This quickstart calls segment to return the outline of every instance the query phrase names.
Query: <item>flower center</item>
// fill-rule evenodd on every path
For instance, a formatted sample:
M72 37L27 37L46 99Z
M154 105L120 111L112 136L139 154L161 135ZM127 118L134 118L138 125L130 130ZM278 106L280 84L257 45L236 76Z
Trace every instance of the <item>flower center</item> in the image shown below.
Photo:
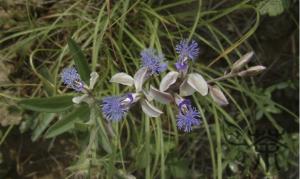
M123 97L125 98L120 101L121 105L121 106L126 108L130 106L128 105L131 105L133 101L133 97L132 94L127 94L126 97Z
M188 113L191 105L191 102L189 100L186 99L182 100L179 104L179 109L181 113L185 115L186 114Z

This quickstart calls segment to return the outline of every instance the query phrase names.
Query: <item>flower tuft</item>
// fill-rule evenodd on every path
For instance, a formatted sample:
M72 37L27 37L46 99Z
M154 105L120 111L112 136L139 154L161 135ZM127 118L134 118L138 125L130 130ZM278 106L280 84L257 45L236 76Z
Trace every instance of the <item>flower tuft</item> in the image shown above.
M186 59L179 59L175 64L176 69L179 71L183 71L187 69L188 68L188 64Z
M161 53L156 53L156 49L155 51L153 48L146 48L148 49L144 49L141 53L142 63L142 67L146 67L150 71L150 75L157 74L158 74L166 70L167 68L167 64L165 61L164 55Z
M179 113L177 116L177 127L185 132L189 132L192 130L192 126L199 125L200 125L200 120L199 122L200 114L196 108L192 107L190 101L186 99L179 103L178 108L179 106Z
M65 85L67 85L68 88L71 88L78 92L82 92L84 89L84 83L81 79L77 71L74 67L69 67L71 68L64 68L62 72L61 73L61 77Z
M109 121L119 121L125 116L128 111L130 106L133 102L133 98L132 94L127 94L129 95L121 96L109 96L104 98L102 102L102 111L104 115L105 118Z
M199 53L199 49L198 44L196 41L192 40L191 43L186 39L182 40L176 46L176 51L179 55L179 59L184 60L186 58L188 58L194 60L198 57Z

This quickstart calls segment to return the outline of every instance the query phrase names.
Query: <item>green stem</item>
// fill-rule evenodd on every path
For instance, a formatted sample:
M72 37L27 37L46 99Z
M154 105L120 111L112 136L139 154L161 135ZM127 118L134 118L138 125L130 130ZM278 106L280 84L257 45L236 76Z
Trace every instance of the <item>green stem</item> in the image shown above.
M5 140L9 133L12 129L14 125L10 125L8 129L6 131L2 138L1 137L0 145L0 147Z
M148 116L146 116L145 119L145 148L147 159L146 157L147 162L146 171L146 179L150 179L151 178L150 175L150 150L149 152L150 146L150 120Z
M197 102L196 101L197 108L198 108L202 118L203 118L203 121L204 125L207 135L209 143L210 148L210 152L212 164L213 172L213 178L216 178L216 162L214 150L215 149L214 146L212 138L207 120L203 112L203 110L199 103ZM195 98L195 96L193 96L194 100L197 101Z
M222 156L221 135L221 131L219 121L215 107L213 107L214 112L215 124L216 137L217 143L217 177L218 179L222 179L222 168L223 170L222 163Z
M207 83L213 83L217 81L225 80L229 78L235 77L238 75L235 73L230 73L228 74L227 74L223 76L210 80L207 81Z

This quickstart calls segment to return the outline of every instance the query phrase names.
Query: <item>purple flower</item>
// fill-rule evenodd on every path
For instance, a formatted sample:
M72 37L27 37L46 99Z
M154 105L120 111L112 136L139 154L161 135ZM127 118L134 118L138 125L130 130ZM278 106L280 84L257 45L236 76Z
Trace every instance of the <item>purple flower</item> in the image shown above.
M179 59L175 64L177 70L179 71L183 71L187 69L188 67L187 59Z
M75 91L82 92L84 89L84 83L81 79L77 71L74 67L69 67L71 68L64 68L62 72L61 73L61 77L65 85L67 85L68 88L71 88L75 90Z
M177 70L182 71L186 70L188 66L188 59L190 59L194 60L198 57L199 53L199 48L197 42L196 43L193 39L191 43L186 39L182 40L176 46L176 51L179 55L179 59L178 60L175 64Z
M198 45L196 41L192 40L191 43L186 39L182 40L176 46L176 51L179 55L180 59L189 58L193 60L194 60L198 57L199 53L199 49Z
M151 48L146 48L148 49L144 49L141 53L142 63L142 67L146 67L150 71L150 75L157 74L158 74L166 70L167 68L167 63L163 60L165 60L164 55L161 53L156 53L156 50L155 50Z
M133 98L132 94L126 94L128 95L120 96L109 96L104 98L102 102L102 111L104 115L105 118L110 121L120 121L125 115L128 111L130 107L130 106L133 102Z
M181 101L178 106L179 108L179 113L177 116L177 127L185 132L189 132L192 130L192 126L199 125L200 125L200 120L199 122L200 114L196 108L192 107L191 104L190 100L185 99Z

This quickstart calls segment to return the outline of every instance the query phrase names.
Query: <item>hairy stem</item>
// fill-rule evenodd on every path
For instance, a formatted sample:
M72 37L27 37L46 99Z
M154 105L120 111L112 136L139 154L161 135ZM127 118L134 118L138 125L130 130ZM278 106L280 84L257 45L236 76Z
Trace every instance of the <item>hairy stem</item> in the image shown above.
M230 73L228 74L227 74L223 76L210 80L207 81L207 83L213 83L217 81L225 80L229 78L235 77L238 75L235 73Z

